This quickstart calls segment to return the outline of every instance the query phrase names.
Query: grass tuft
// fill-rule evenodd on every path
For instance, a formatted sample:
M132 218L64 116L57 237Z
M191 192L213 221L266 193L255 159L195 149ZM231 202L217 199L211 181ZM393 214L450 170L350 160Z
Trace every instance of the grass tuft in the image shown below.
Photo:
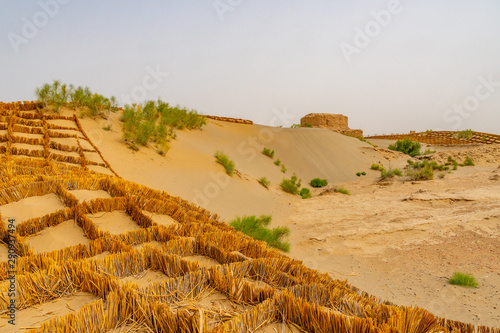
M478 287L478 284L474 277L470 274L458 272L454 272L453 276L447 281L451 284L456 285L467 287Z
M264 155L272 159L274 158L274 154L275 154L274 150L269 149L264 147L262 153Z
M339 187L334 191L340 193L347 195L350 195L351 194L349 190L348 190L343 187Z
M262 177L258 179L258 182L267 189L269 189L270 183L270 182L266 177Z
M283 239L291 233L287 227L278 227L271 229L267 228L273 218L270 216L262 216L257 218L256 216L241 217L243 218L238 217L234 220L230 222L230 225L237 230L255 239L264 241L271 246L286 252L289 252L290 248L289 242Z
M277 166L280 166L281 165L281 161L282 160L278 159L273 163Z
M214 158L215 156L217 162L225 167L227 174L231 176L233 175L235 168L235 163L231 160L229 159L227 155L220 151L218 151L214 154Z

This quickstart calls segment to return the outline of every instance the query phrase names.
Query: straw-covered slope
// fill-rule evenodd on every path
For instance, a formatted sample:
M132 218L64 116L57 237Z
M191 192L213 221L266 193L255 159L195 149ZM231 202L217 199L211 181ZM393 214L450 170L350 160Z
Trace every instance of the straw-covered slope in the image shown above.
M0 159L0 237L4 242L0 265L0 308L6 315L0 322L1 332L117 332L121 330L135 332L265 332L280 323L295 331L322 332L500 332L500 330L474 326L437 318L425 309L401 307L385 303L347 284L311 269L260 242L235 231L210 212L177 197L109 175L87 170L81 158L80 165L63 164L45 152L40 158L16 157L12 148L13 125L26 116L22 110L3 114L1 125L7 124L7 144ZM74 244L53 244L52 251L48 252L33 240L37 237L48 237L63 226L82 237ZM15 315L16 326L9 324L9 314Z

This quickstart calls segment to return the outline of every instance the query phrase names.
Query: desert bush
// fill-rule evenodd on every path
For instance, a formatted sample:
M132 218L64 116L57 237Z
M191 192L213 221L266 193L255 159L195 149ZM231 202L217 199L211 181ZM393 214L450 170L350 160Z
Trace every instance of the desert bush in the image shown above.
M304 127L307 127L312 128L313 127L310 123L306 122L305 121Z
M231 160L229 159L227 155L220 151L217 151L214 155L214 156L219 164L223 165L226 170L227 174L231 176L233 175L235 168L235 163Z
M274 154L275 154L274 150L269 149L264 147L262 153L264 155L272 159L273 157L274 159Z
M267 189L268 189L270 185L270 181L265 177L262 177L258 179L258 182Z
M140 105L125 106L121 119L123 123L123 137L128 142L145 146L150 142L155 143L160 154L164 154L168 149L170 141L176 138L175 130L187 129L191 130L200 129L206 124L205 117L198 115L195 111L177 107L172 107L167 103L159 100L157 101L148 101Z
M296 195L299 194L299 190L301 186L301 180L296 177L295 172L292 177L289 179L283 179L280 185L283 190L288 193Z
M281 171L282 173L286 173L287 171L287 169L285 165L283 163L281 166Z
M315 178L310 181L310 185L313 187L320 188L318 187L323 187L328 185L328 181L325 179Z
M312 197L312 196L309 189L307 188L302 188L299 194L302 198L303 199L307 199Z
M434 170L445 171L449 169L450 168L445 165L441 165L434 161L432 162L427 161L429 160L425 160L421 162L414 162L410 160L406 161L408 162L407 168L420 169L429 166Z
M469 129L461 131L460 130L457 134L457 137L460 139L464 139L468 140L471 139L474 133L475 132L471 130L473 129Z
M338 187L335 191L335 192L340 193L347 195L350 195L351 194L349 190L348 190L343 187Z
M372 170L380 170L384 168L378 164L372 164L371 167Z
M281 161L282 160L278 159L273 163L277 166L280 166L281 165Z
M419 142L413 141L407 138L403 139L405 140L399 140L394 144L393 144L388 147L390 150L399 151L404 153L413 157L420 155L420 151L421 145Z
M299 128L302 126L299 124L292 124L290 128Z
M476 287L479 285L478 284L474 277L470 274L458 272L454 272L452 276L448 281L450 284L463 286L468 287Z
M289 242L283 239L291 233L287 227L278 227L271 229L267 228L272 219L271 216L262 216L257 218L256 216L247 216L242 218L238 217L234 220L230 222L230 225L237 230L255 239L264 241L271 246L286 252L290 251L290 246Z
M396 168L394 169L387 169L384 168L380 169L381 173L380 180L384 180L389 178L393 178L395 176L403 176L403 175L402 171Z
M424 150L426 151L420 153L420 155L427 155L432 154L437 152L434 150L426 149L428 150Z
M474 166L475 164L472 159L468 156L467 156L464 161L463 164L465 166Z
M359 177L363 175L363 176L366 175L366 172L358 172L355 174Z
M76 88L72 85L62 84L60 81L56 80L51 84L46 83L41 87L36 89L35 91L38 101L42 103L46 109L52 109L57 112L64 106L76 108L77 107L82 108L82 115L87 115L88 114L94 117L101 115L105 112L109 113L117 111L116 98L114 97L107 98L102 95L96 93L92 93L88 87L82 87L80 86Z
M407 170L406 175L407 176L408 176L410 180L432 180L434 177L433 167L430 165L426 165L425 167L416 169L411 169Z

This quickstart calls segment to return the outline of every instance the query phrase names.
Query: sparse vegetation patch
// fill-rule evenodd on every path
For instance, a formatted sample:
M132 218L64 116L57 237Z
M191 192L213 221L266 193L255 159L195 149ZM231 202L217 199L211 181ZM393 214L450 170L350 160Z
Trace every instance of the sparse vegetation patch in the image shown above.
M246 217L239 217L230 222L230 225L237 230L255 239L267 242L271 246L286 252L290 251L290 246L289 242L283 239L291 233L287 227L277 227L272 229L266 228L272 220L272 216L262 216L257 218L256 216L248 216Z
M421 145L419 142L410 140L411 139L406 138L403 140L399 140L394 144L390 145L388 148L391 150L398 151L404 153L413 157L420 155L420 151Z
M272 159L274 158L274 154L275 154L274 150L269 149L267 148L263 148L262 154Z
M270 181L265 177L262 177L258 179L258 182L267 189L268 189L270 185Z
M313 187L320 188L318 187L323 187L328 185L328 181L325 179L315 178L310 181L310 185Z
M458 272L454 272L454 273L448 282L451 284L456 285L467 287L478 287L478 284L474 277L471 274Z
M227 174L231 176L233 175L235 168L235 163L231 160L229 159L227 155L220 151L217 151L214 155L214 156L219 164L223 165L226 170Z
M280 185L283 190L288 193L295 195L299 194L299 190L301 186L301 180L296 177L295 172L292 177L289 179L283 179Z

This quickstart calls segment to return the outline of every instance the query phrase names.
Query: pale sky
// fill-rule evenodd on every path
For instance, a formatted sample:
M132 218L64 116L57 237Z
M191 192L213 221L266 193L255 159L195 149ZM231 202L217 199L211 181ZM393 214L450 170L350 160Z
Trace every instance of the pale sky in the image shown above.
M0 76L0 101L33 100L35 88L55 79L76 85L89 86L92 90L108 96L114 95L123 103L159 98L172 104L184 105L204 114L246 118L265 125L275 124L289 126L307 113L339 113L349 116L350 127L363 129L366 134L398 133L431 129L453 130L471 128L475 130L500 134L500 0L391 0L387 1L369 0L332 1L320 0L182 0L174 1L86 0L1 0L0 5ZM274 122L277 113L287 114L283 121Z

